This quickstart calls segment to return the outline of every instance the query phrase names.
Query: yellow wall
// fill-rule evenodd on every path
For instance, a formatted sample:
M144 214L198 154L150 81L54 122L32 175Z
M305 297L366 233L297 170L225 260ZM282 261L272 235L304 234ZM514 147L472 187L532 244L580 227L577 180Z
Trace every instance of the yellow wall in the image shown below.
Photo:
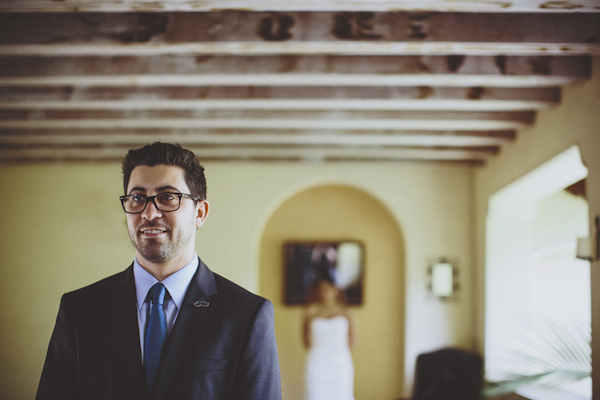
M404 380L406 395L410 389L415 358L419 353L450 344L471 347L473 342L472 323L471 245L472 171L467 167L412 163L302 164L280 163L205 163L211 212L205 225L199 230L196 247L199 254L211 269L254 291L268 291L259 286L260 271L259 264L262 235L271 218L287 200L309 188L326 185L338 185L354 187L377 200L368 200L388 210L388 218L401 229L403 241L391 250L402 253L405 273L404 287L399 283L398 293L405 293L404 335L398 331L398 338L404 338L404 374L388 384L390 393ZM4 189L0 208L2 255L2 289L0 293L0 348L0 399L33 399L61 296L64 292L76 289L127 267L135 256L126 231L125 219L118 200L122 184L119 164L70 163L62 164L0 165L0 186ZM428 297L426 268L429 260L442 256L458 259L461 272L461 295L457 303L443 303ZM364 349L379 355L389 350L389 343L379 343L374 339L379 327L361 323L359 353ZM380 216L380 208L364 210L367 219L372 211ZM373 300L373 304L379 303L385 312L385 301ZM394 363L396 354L386 362Z
M322 186L303 191L288 200L277 209L269 220L261 239L260 268L260 292L274 301L276 316L276 333L280 355L283 397L289 400L301 400L303 392L305 351L301 343L303 309L299 306L287 306L282 303L284 274L282 248L285 241L346 240L356 240L365 244L365 262L364 301L361 306L351 308L356 324L359 339L353 351L355 370L355 394L357 400L399 398L402 394L402 380L404 365L404 249L403 240L394 218L384 206L371 196L362 191L343 186Z
M593 59L593 79L585 83L564 89L561 105L552 110L543 111L539 113L536 124L531 128L520 131L514 144L505 147L502 152L482 169L477 171L475 181L475 248L476 252L477 292L474 298L483 299L485 278L485 227L490 196L575 145L579 146L583 162L588 169L587 188L591 229L593 216L600 214L600 56ZM596 262L591 264L592 294L592 352L596 355L600 354L600 263ZM479 348L483 350L484 326L484 302L479 302L476 333ZM596 356L593 360L594 399L600 399L600 359Z
M134 254L127 233L125 219L117 197L122 194L119 165L33 165L29 166L0 166L0 184L2 195L0 216L4 226L0 231L2 284L0 294L0 399L30 399L34 397L46 350L62 294L122 270L132 261Z
M405 287L404 377L398 377L404 384L404 396L409 396L413 379L414 363L418 354L445 346L455 345L467 348L473 348L472 321L474 307L471 297L472 291L471 250L472 170L466 166L437 165L414 163L298 164L276 163L247 163L241 164L207 164L211 205L210 226L205 226L200 243L202 256L212 268L252 288L259 289L258 282L262 234L272 215L288 198L309 188L326 185L346 185L365 191L385 206L401 230L405 248ZM427 263L443 256L456 260L460 271L461 290L458 301L445 303L431 297L427 291ZM363 341L371 335L363 328L360 333ZM377 330L376 326L368 326L367 330Z

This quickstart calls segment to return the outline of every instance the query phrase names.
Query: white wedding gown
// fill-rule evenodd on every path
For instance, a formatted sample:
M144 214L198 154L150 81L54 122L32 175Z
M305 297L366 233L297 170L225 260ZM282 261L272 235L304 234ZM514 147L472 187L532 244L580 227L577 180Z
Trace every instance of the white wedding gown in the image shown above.
M306 373L306 400L354 400L353 390L354 386L354 371L352 358L348 343L348 337L349 323L346 317L340 315L332 318L319 317L312 319L310 328L311 344L308 354Z

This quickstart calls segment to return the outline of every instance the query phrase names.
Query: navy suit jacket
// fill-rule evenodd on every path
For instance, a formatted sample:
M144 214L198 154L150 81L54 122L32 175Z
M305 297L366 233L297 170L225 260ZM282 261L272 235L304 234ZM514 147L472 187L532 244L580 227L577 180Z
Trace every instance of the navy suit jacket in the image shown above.
M73 399L114 400L147 400L228 399L281 400L280 375L274 329L274 310L271 302L251 293L211 271L200 261L198 269L191 282L172 331L168 338L152 390L148 394L142 362L138 328L133 264L124 271L81 289L65 294L62 299L54 331L52 335L37 394L36 400L69 400Z

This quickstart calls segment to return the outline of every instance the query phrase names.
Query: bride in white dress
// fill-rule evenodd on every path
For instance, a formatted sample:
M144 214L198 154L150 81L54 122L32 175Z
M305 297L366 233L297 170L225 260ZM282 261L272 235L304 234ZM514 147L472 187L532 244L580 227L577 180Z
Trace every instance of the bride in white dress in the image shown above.
M305 314L303 335L305 347L309 348L306 369L306 400L354 400L354 371L352 358L350 350L354 344L354 325L350 314L348 310L340 299L340 294L337 288L329 281L322 281L319 285L317 291L317 301L308 307Z

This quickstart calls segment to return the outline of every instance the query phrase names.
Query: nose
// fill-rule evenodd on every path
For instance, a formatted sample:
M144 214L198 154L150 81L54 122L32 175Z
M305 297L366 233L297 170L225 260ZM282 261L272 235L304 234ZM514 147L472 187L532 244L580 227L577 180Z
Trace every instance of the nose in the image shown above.
M158 210L153 201L148 201L146 208L142 211L141 215L143 219L151 220L162 217L162 211Z

